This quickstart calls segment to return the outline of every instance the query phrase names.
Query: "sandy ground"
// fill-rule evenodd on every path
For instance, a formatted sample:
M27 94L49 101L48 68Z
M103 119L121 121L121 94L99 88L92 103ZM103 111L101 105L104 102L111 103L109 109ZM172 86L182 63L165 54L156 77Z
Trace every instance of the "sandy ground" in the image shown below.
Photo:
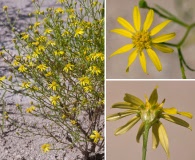
M53 151L52 150L48 153L44 154L40 149L41 145L45 143L56 143L52 139L48 139L41 136L33 136L29 134L25 136L21 136L16 134L19 130L12 124L6 122L5 124L4 133L0 137L0 160L72 160L81 158L81 154L75 149L71 150L63 149L65 150ZM11 18L11 20L15 20L16 16L15 15L18 9L22 10L19 15L19 19L16 22L17 28L22 29L28 20L28 13L33 10L33 6L30 0L0 0L0 49L3 45L12 52L15 53L15 51L11 42L12 38L13 38L9 27L6 23L5 15L3 13L2 7L5 5L9 7L8 11ZM15 123L20 123L20 118L18 115L15 104L18 103L22 104L24 106L29 104L29 99L15 95L8 95L5 100L6 102L6 108L10 116L15 119ZM41 133L41 128L43 124L49 124L49 122L43 120L38 118L36 119L31 116L27 116L28 121L28 125L32 125L32 128L34 123L39 122L37 128ZM1 58L0 59L0 77L4 75L8 75L9 71ZM56 5L54 0L50 0L43 4L42 7L47 7ZM2 112L2 104L0 104L0 117ZM0 98L2 94L0 90ZM60 148L62 146L56 146ZM20 125L25 125L24 123ZM66 137L61 137L64 138Z

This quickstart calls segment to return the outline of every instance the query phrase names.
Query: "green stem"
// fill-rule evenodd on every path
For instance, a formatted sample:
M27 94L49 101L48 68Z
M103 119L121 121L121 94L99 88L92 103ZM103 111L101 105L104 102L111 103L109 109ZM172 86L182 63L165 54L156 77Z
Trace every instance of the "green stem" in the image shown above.
M182 74L182 78L185 79L186 79L185 70L183 66L183 62L182 53L180 48L178 48L178 54L180 62L180 69Z
M143 141L142 156L142 160L146 160L147 145L148 139L149 130L151 126L149 122L147 120L145 123L143 137Z

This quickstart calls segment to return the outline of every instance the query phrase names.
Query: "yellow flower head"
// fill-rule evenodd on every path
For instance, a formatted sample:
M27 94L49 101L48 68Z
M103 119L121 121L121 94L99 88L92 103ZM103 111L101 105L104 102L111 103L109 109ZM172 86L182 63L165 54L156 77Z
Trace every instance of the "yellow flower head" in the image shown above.
M9 6L3 6L3 11L7 11L8 7Z
M50 100L52 104L52 105L56 106L57 102L61 101L60 100L60 96L50 96Z
M113 55L121 54L130 50L134 48L128 59L128 63L127 67L126 72L128 72L131 65L135 60L138 55L140 60L141 66L144 72L147 73L146 62L145 54L144 54L143 50L145 49L148 54L148 55L158 71L162 71L162 66L160 61L157 55L153 49L154 48L155 48L165 53L172 53L173 49L168 47L163 44L160 43L165 42L166 42L174 38L175 37L175 33L163 34L165 35L158 36L153 38L152 36L156 35L158 32L162 30L165 26L171 22L170 20L167 20L161 23L152 29L150 31L149 29L153 21L154 15L154 10L150 9L146 17L146 19L144 23L143 28L141 28L141 17L139 9L136 5L133 11L133 15L134 27L127 21L124 18L120 17L117 18L118 23L122 25L125 29L116 29L110 30L113 32L126 37L132 39L132 43L124 46L120 48L110 55L110 57L115 56Z
M32 106L26 109L27 114L28 113L31 113L36 110L36 107L34 106Z
M75 125L77 122L74 120L72 120L70 121L72 125Z
M21 85L22 88L29 88L31 83L32 82L23 82Z
M45 144L44 144L41 146L41 150L45 153L50 151L51 147L51 145L47 143Z
M20 67L19 65L18 71L21 72L26 72L27 68L23 65L21 65Z
M90 66L92 67L89 67L89 71L93 74L99 75L101 72L101 71L98 67L94 66Z
M37 70L38 68L40 71L44 71L48 68L47 67L45 64L39 64L41 65L37 66Z
M53 88L51 89L55 91L59 85L54 81L50 84L49 85L48 89L49 89Z
M65 71L67 73L72 70L73 70L74 65L73 65L70 63L69 63L64 67L63 71Z
M2 76L1 78L0 76L0 81L2 81L6 79L6 76Z
M41 23L39 22L35 22L33 26L35 28L39 27Z
M93 139L94 143L98 143L99 140L103 140L103 138L98 131L94 130L90 136L90 139Z
M164 102L165 104L165 99L160 103L156 102L158 101L158 97L157 88L155 88L151 94L149 100L146 96L146 100L145 104L141 99L130 94L125 94L124 101L124 102L115 103L112 107L113 108L128 109L125 111L121 112L107 116L107 121L112 121L120 119L130 115L136 114L136 116L135 116L124 125L120 127L115 131L115 135L118 135L126 133L129 130L140 120L142 120L142 124L141 124L136 137L137 142L139 143L140 138L143 134L145 129L146 123L149 124L149 128L152 127L153 149L157 148L159 143L160 142L166 153L169 158L169 148L168 137L165 129L163 125L160 121L160 118L162 118L173 123L180 125L187 128L191 130L192 129L190 125L185 121L172 115L177 114L190 118L192 118L192 114L188 112L180 112L175 108L163 108Z
M85 76L80 77L82 78L78 78L79 81L82 86L88 85L90 82L89 78Z
M74 37L78 36L79 35L83 35L84 33L83 29L79 28L75 30L77 31L76 32Z
M47 28L46 30L45 28L44 34L50 34L53 30L49 28Z
M64 10L62 8L57 8L56 10L55 8L55 13L62 13L60 14L64 13Z

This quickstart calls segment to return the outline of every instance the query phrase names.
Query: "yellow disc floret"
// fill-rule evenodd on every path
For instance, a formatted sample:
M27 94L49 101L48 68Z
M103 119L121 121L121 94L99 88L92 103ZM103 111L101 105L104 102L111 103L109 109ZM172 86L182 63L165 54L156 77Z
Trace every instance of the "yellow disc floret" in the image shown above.
M138 51L142 51L144 49L150 49L151 47L151 42L150 33L147 31L141 31L137 32L133 35L132 40L133 43L138 50Z

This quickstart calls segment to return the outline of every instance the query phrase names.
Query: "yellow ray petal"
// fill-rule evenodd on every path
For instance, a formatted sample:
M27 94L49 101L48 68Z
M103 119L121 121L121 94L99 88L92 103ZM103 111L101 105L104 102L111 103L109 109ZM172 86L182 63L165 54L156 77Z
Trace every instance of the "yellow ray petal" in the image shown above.
M166 115L162 114L161 117L168 121L169 121L176 124L180 125L189 129L192 130L191 126L189 125L190 124L185 121L177 117L169 115Z
M137 113L137 111L131 111L133 110L128 111L130 110L122 112L121 112L107 116L106 120L109 121L113 121L118 120L127 116Z
M152 43L159 43L168 41L174 38L176 34L174 33L168 33L170 34L165 34L154 38L152 39Z
M153 21L154 15L154 11L150 9L146 17L146 19L144 23L143 30L146 31L149 29Z
M166 153L168 157L170 157L169 146L168 137L165 129L161 122L159 122L160 124L159 123L158 133L160 142Z
M160 31L168 24L172 21L171 20L167 20L159 24L150 31L150 36L152 36L156 34Z
M136 116L134 117L124 125L120 127L115 131L115 135L125 134L123 133L125 133L133 127L140 119L141 118Z
M133 18L135 29L138 31L140 31L141 21L141 17L140 12L138 6L135 6L133 10Z
M142 100L135 96L130 94L126 93L124 99L124 101L128 102L134 105L139 106L143 105L144 103Z
M124 109L128 109L137 110L138 108L138 106L127 102L120 102L113 104L111 108L117 108Z
M128 63L126 71L127 73L129 70L129 68L133 62L134 62L136 58L138 53L137 50L135 50L129 55L128 62Z
M147 49L147 52L150 58L158 71L161 71L162 70L162 66L160 61L158 57L155 52L151 49Z
M193 115L191 113L187 112L177 112L177 114L187 117L191 119L193 118Z
M129 31L135 33L135 30L131 24L123 18L122 17L118 17L117 19L118 23L119 23L125 28Z
M144 52L141 52L139 55L140 63L144 72L147 74L146 62L146 58L145 57Z
M171 108L163 108L163 112L165 112L167 114L177 114L177 109L173 107Z
M162 44L154 44L156 43L152 44L152 46L161 51L165 53L173 53L174 50L173 49L166 46Z
M140 138L144 131L144 123L142 122L138 130L138 132L136 138L137 143L139 143Z
M121 54L130 50L135 46L132 44L128 44L120 48L110 55L110 57L114 56L118 54Z
M152 127L152 148L155 149L158 147L159 143L159 137L158 132L160 124L159 122L155 123L154 123Z
M132 38L132 33L126 30L122 29L114 29L110 31L116 33L125 37Z

